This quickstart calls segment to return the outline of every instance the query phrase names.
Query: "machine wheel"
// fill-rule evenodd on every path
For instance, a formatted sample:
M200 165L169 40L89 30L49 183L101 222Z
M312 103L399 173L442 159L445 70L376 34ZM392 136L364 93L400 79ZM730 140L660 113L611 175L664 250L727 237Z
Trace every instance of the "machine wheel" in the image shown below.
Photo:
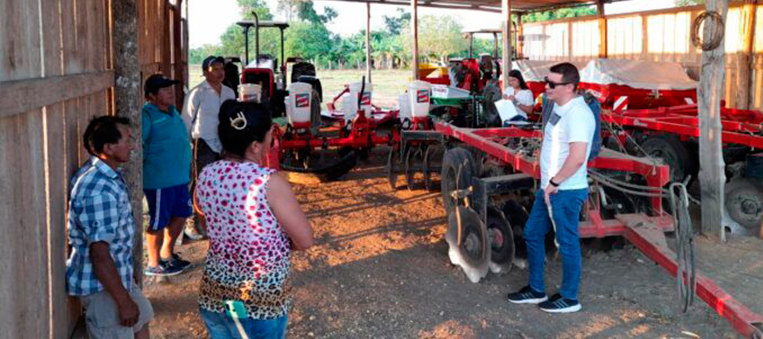
M487 229L480 219L479 215L473 210L467 207L461 206L457 206L453 213L448 216L448 230L446 234L446 241L449 245L449 257L452 263L461 267L467 276L473 283L477 283L483 277L487 275L491 253L488 243Z
M501 126L502 124L498 111L494 103L502 98L502 93L499 87L494 85L490 85L483 88L483 95L485 99L484 105L486 116L486 124L489 126Z
M492 272L499 273L508 272L511 268L512 263L515 254L514 237L511 225L503 213L495 207L489 207L487 211L487 225L486 225L491 252L490 268Z
M321 111L321 100L319 95L317 91L313 90L311 94L310 111L310 131L312 135L316 137L320 135L320 128L322 124Z
M326 173L326 177L328 181L332 181L336 180L340 178L346 174L354 168L357 162L356 156L354 150L350 147L343 147L338 150L340 160L338 164L334 166L331 170Z
M457 205L464 205L464 202L450 195L457 190L466 189L471 185L472 177L476 174L475 161L471 153L467 150L461 147L457 147L446 151L443 157L443 163L441 173L441 190L443 198L446 214L451 215Z
M670 167L670 181L682 181L688 174L692 173L693 166L687 150L678 138L658 135L649 137L640 145L649 157L659 158L663 160L665 164Z
M745 229L736 229L732 228L732 233L755 234L761 226L761 222L763 219L763 186L755 181L747 178L734 178L725 187L725 205L728 215Z
M440 172L442 167L442 159L444 151L444 147L437 145L430 145L426 150L424 156L423 164L422 168L424 177L424 185L425 189L430 191L434 189L432 178L432 172Z
M411 146L406 153L405 164L405 173L406 185L409 191L415 189L415 175L417 170L416 165L416 161L423 161L423 153L422 146Z
M387 172L387 177L390 187L393 191L397 189L397 179L400 172L399 153L400 151L398 147L393 146L390 150L388 156L386 168Z

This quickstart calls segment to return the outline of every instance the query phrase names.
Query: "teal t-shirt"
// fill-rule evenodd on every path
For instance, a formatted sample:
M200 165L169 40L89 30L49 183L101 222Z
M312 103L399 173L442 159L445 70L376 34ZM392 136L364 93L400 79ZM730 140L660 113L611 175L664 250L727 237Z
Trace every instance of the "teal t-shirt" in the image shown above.
M143 105L142 114L143 167L143 181L144 189L155 189L166 188L183 184L188 184L190 180L191 160L192 155L190 142L185 125L179 113L174 106L170 106L170 112L164 112L150 102Z

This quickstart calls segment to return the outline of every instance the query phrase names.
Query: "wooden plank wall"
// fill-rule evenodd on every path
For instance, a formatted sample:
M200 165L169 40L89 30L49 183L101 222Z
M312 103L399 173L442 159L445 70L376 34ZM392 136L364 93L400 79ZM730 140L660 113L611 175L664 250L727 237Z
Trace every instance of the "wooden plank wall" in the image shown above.
M702 52L690 43L691 23L704 8L699 6L664 10L606 16L607 26L607 54L609 58L678 62L682 63L691 76L698 78ZM724 81L724 97L729 107L763 109L763 32L763 12L763 4L757 5L752 55L748 62L744 57L745 48L743 39L745 30L744 21L744 9L742 3L736 3L730 6L726 22L725 48L726 52L726 77ZM596 57L599 45L599 28L595 16L558 20L547 22L522 24L525 33L524 56L530 59L545 60L589 60ZM740 75L740 69L748 66L750 77L750 97L747 103L741 102L737 95L741 86L745 86L746 82Z
M65 288L65 263L68 253L66 226L67 194L71 175L89 157L81 144L81 137L88 122L95 116L114 113L110 18L110 0L57 0L53 6L45 2L18 0L0 0L0 121L0 252L0 339L31 338L69 339L81 312L77 300L68 297ZM171 69L170 43L175 43L186 53L188 40L173 42L167 18L169 5L166 0L137 0L141 5L139 14L141 31L140 59L145 68Z

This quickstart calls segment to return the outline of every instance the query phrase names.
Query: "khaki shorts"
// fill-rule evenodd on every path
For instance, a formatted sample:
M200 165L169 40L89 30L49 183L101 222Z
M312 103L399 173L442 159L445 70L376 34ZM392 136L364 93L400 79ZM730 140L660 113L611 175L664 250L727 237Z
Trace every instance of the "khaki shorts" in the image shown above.
M92 339L103 339L107 338L122 339L133 339L135 334L143 328L153 318L154 314L152 306L137 286L133 286L130 292L130 296L137 305L140 313L138 322L132 327L121 326L119 322L119 313L115 301L107 291L103 291L85 296L80 297L81 302L85 310L86 321L89 337Z

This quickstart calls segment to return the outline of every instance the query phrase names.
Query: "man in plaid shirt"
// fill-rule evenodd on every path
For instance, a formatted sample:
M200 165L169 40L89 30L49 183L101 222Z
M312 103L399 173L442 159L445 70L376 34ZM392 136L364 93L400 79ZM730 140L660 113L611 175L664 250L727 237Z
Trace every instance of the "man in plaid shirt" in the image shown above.
M69 243L73 250L67 262L67 288L70 295L79 297L85 309L86 322L90 338L150 338L148 323L153 316L153 309L133 280L132 252L135 223L127 187L119 171L121 165L129 160L134 144L129 125L129 119L105 116L91 120L84 134L85 147L92 156L74 176L70 196L68 220Z

